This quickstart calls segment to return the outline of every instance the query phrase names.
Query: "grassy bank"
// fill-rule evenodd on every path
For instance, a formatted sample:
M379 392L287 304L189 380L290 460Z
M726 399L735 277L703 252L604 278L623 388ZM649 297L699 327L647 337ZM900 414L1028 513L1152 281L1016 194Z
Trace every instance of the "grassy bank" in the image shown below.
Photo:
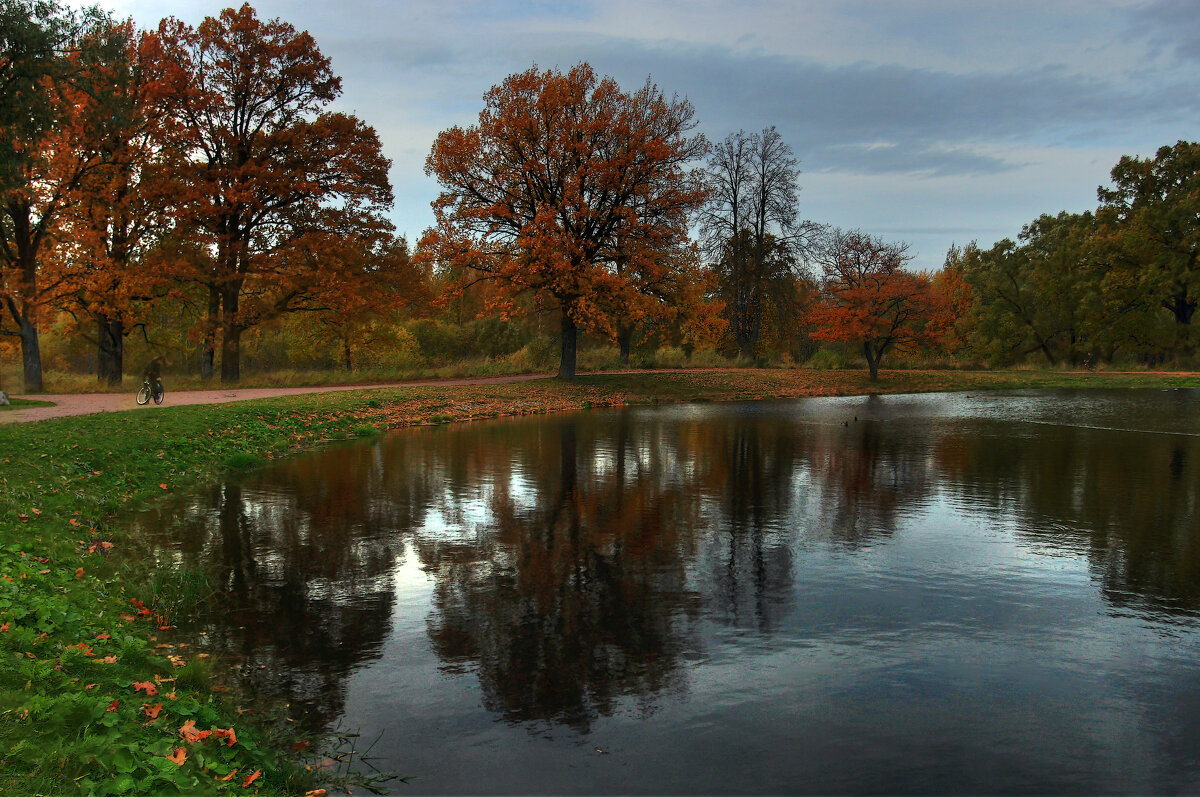
M315 774L283 754L297 741L270 724L248 725L236 695L223 691L222 662L190 656L185 646L161 647L163 628L212 609L201 589L188 596L169 576L146 565L145 544L122 524L132 511L162 497L212 481L229 469L244 468L337 440L370 436L402 426L637 403L741 400L806 396L1040 387L1200 387L1200 377L1151 374L1076 374L1057 372L888 371L876 385L858 371L735 371L591 375L572 385L543 380L521 384L399 388L311 395L209 406L184 406L0 426L0 631L0 792L9 794L242 793L302 793L319 785Z

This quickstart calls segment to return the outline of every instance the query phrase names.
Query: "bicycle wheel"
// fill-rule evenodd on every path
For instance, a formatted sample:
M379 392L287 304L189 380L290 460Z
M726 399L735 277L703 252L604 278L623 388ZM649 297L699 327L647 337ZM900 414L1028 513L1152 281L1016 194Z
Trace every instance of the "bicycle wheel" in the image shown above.
M149 384L145 383L139 388L136 397L137 404L142 405L147 404L151 396L151 390Z

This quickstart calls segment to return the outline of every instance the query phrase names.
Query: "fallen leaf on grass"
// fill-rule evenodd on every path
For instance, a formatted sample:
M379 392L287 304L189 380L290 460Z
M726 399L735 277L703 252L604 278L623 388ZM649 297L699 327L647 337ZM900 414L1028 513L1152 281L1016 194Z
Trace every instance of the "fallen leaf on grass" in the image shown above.
M245 788L255 781L261 774L261 769L259 769L245 779L242 784L242 787Z
M152 682L146 681L144 682L136 682L132 685L136 692L137 691L144 690L148 696L153 696L158 694L158 690Z
M107 707L107 712L116 712L119 707L119 700L114 699Z
M169 760L180 766L187 760L187 754L185 748L181 747L175 749L175 751L173 755L165 757Z
M179 731L180 737L191 743L202 741L212 735L212 731L200 731L196 729L194 720L187 720Z
M224 777L219 780L222 782L226 782L234 778L238 771L238 769L236 768Z
M213 728L213 733L216 738L228 738L227 746L233 746L238 742L234 728L231 727L226 730L218 728Z
M80 567L75 572L75 578L83 578L85 574L84 568Z
M142 708L143 711L146 716L151 719L155 719L160 715L163 705L161 702L154 706L150 706L149 704L144 704Z

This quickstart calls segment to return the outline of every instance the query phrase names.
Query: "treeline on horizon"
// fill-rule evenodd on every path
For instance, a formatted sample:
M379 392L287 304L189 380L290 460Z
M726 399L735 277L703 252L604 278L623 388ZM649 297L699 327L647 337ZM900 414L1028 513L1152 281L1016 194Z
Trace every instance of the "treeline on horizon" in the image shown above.
M1197 340L1192 321L1200 294L1200 144L1181 141L1149 158L1123 157L1093 212L1042 216L991 248L955 246L935 273L912 272L905 244L800 218L798 160L774 127L710 142L696 133L693 107L649 82L631 93L587 66L511 74L487 93L476 125L444 129L434 142L425 169L441 186L433 226L415 243L401 237L386 216L393 201L386 160L375 128L355 116L329 110L342 86L312 37L279 19L262 21L248 3L192 26L170 17L148 31L93 8L75 12L44 0L0 0L0 195L0 361L19 362L26 393L43 390L43 372L87 373L112 386L156 356L167 360L167 370L235 383L245 371L345 369L391 375L453 365L479 374L557 368L568 379L579 366L769 364L845 367L865 363L874 379L880 366L1194 366Z

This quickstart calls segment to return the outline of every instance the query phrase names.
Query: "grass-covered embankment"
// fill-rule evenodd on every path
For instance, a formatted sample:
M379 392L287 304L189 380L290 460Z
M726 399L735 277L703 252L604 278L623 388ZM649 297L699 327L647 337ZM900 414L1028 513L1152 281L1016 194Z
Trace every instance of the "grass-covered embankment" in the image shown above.
M123 528L122 521L131 511L160 497L213 480L228 468L240 468L334 440L368 435L405 425L657 401L728 400L884 392L1035 387L1200 386L1200 379L1188 376L1040 373L889 372L875 385L860 371L737 371L596 375L572 384L543 381L518 384L404 388L320 394L209 406L161 407L0 427L0 789L5 793L44 794L205 793L302 793L315 785L315 775L276 752L289 749L292 741L266 725L250 727L228 695L218 692L222 663L189 656L185 647L159 648L158 630L197 612L221 611L201 590L188 594L143 556L145 544Z

